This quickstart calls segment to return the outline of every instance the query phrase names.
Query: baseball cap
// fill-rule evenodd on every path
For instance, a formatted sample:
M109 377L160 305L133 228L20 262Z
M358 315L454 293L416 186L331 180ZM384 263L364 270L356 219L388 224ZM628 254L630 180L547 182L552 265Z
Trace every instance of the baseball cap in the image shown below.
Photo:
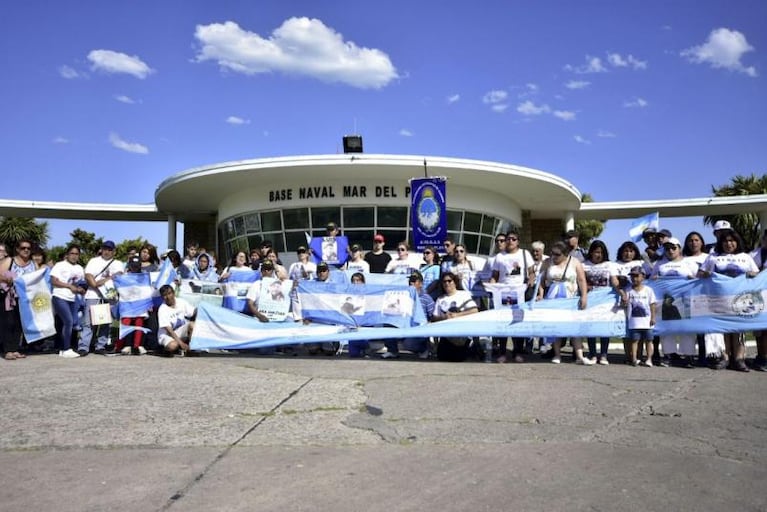
M317 270L318 272L324 270L329 270L329 267L327 263L325 262L321 262L317 264Z
M630 271L630 274L635 275L639 274L646 275L646 273L643 267L638 265L633 267L632 267Z
M109 240L102 242L102 248L110 249L111 250L115 250L116 246L114 242L110 240Z
M299 253L303 252L307 252L307 248L304 246L302 245L298 247L296 252Z
M713 231L731 229L731 223L725 220L719 220L714 223Z
M375 243L376 242L385 242L384 236L380 234L376 234L373 239Z
M575 230L569 230L564 233L564 238L579 237L579 235L577 231Z
M331 231L337 229L337 225L333 222L329 222L326 226L326 230L329 231Z
M672 237L672 233L667 229L661 229L658 233L659 235L667 237Z
M656 234L657 232L657 230L656 229L652 227L647 227L649 228L645 228L642 233L642 236L645 236L651 234Z
M666 242L665 240L664 245L674 245L680 247L682 245L678 239L673 237L670 237Z
M417 271L415 271L410 274L409 278L409 282L419 281L423 281L423 277L421 273Z
M350 249L353 252L357 251L361 251L361 246L358 244L353 244Z

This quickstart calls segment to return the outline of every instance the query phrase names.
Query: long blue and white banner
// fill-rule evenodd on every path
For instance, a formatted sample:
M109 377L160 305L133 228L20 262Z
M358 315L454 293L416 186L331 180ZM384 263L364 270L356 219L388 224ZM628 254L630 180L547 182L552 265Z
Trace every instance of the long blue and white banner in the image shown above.
M588 294L588 307L584 310L578 310L578 299L556 299L525 303L518 307L495 309L440 322L419 325L415 322L409 327L353 327L364 323L348 318L354 314L343 311L336 298L331 300L337 309L334 313L328 301L317 300L328 313L315 313L318 320L335 321L336 325L303 325L296 323L261 323L255 319L201 303L192 342L192 348L250 348L277 345L329 341L421 337L489 336L506 337L546 336L623 337L626 333L626 311L619 305L617 295L611 290L600 290ZM659 334L732 332L767 329L767 271L754 278L715 276L709 279L684 280L678 279L647 281L657 294L655 332ZM315 293L314 288L304 286L303 295ZM335 285L317 283L326 287Z
M411 222L413 237L412 237L414 249L419 252L429 246L441 247L447 236L446 191L446 179L442 176L432 178L412 178L410 182L411 190Z
M53 309L50 276L50 268L46 266L44 268L18 277L14 281L15 288L18 296L18 304L23 331L26 341L30 343L52 336L56 334Z

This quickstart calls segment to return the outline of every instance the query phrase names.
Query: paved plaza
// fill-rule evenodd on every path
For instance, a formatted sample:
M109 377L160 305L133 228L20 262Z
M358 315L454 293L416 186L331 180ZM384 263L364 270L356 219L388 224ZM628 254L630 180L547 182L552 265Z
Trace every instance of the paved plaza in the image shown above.
M170 359L147 356L88 357L71 361L49 354L1 364L0 465L5 481L0 492L0 511L343 511L456 510L748 511L767 510L767 374L675 368L635 368L622 365L616 353L610 366L556 365L532 357L524 364L441 363L413 358L352 360L345 357L265 357L222 354Z

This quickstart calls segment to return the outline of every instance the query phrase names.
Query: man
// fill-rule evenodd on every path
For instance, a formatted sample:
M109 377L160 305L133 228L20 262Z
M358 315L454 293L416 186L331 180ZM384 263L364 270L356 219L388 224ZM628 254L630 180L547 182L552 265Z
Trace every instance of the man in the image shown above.
M261 262L261 254L259 249L254 248L250 250L249 262L251 269L255 270L259 270Z
M448 238L444 241L443 246L445 250L445 255L441 257L440 261L441 263L441 273L449 272L452 265L454 261L454 253L456 245L455 241L451 238Z
M498 233L495 238L495 245L494 249L493 254L489 256L485 263L483 270L487 272L492 272L492 268L499 253L500 255L504 250L506 242L506 235L503 233Z
M186 266L191 270L195 267L197 257L199 253L199 249L198 244L194 243L189 243L186 249L186 254L185 258L182 263Z
M265 259L262 263L260 269L262 277L251 284L247 292L247 306L249 313L261 322L270 322L267 316L258 310L258 301L261 289L262 279L265 278L275 278L275 267L271 259Z
M518 303L524 302L525 292L529 284L534 281L533 256L526 250L520 248L519 233L515 230L510 230L506 235L505 251L497 256L493 268L491 282L505 284L511 288L511 293L508 299L508 304L512 305ZM519 363L524 362L522 355L524 351L525 338L513 337L513 361ZM506 362L507 338L495 338L494 342L498 343L499 349L499 356L496 360L500 363Z
M585 261L585 255L583 249L579 245L579 233L574 230L567 230L563 236L563 240L568 247L569 252L569 256L577 260L582 263Z
M163 347L165 356L172 357L177 351L182 355L191 355L189 344L193 329L196 310L191 304L181 298L176 298L173 287L164 284L159 291L163 301L158 311L158 342Z
M368 263L371 273L385 273L387 266L392 259L390 255L383 251L385 240L382 234L375 234L373 241L373 249L365 254L364 260Z
M87 356L90 350L90 346L95 333L96 339L95 354L106 355L106 347L109 343L110 324L92 325L91 320L91 307L102 303L116 300L116 291L112 282L112 276L124 273L124 264L115 258L115 242L108 240L102 244L100 255L90 259L85 269L85 279L88 285L88 289L84 295L85 307L82 323L81 337L78 343L78 352L81 357Z
M658 234L656 228L648 227L642 232L642 238L645 244L646 244L645 253L642 257L645 263L647 268L652 268L652 265L661 258L659 252L660 246L658 242Z
M335 237L340 235L340 232L337 226L334 222L329 222L326 226L326 237Z
M414 271L409 277L409 285L415 288L418 297L427 319L430 321L434 312L435 302L423 287L423 277L420 272ZM428 359L430 355L429 346L429 338L407 338L402 340L404 349L418 354L419 359ZM399 339L388 339L384 341L387 351L380 356L384 359L390 359L399 357Z
M340 347L340 342L325 342L321 343L312 343L306 344L309 355L316 355L321 352L327 355L335 355ZM329 283L330 268L326 262L322 261L317 264L317 274L316 281Z

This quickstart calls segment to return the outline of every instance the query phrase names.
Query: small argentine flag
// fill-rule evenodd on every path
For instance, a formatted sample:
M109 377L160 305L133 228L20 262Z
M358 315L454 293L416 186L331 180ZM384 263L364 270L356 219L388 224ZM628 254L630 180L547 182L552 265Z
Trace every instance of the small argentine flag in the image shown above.
M629 238L635 243L639 242L642 238L642 233L648 228L653 228L657 230L659 226L659 212L655 212L638 218L633 221L629 230Z

